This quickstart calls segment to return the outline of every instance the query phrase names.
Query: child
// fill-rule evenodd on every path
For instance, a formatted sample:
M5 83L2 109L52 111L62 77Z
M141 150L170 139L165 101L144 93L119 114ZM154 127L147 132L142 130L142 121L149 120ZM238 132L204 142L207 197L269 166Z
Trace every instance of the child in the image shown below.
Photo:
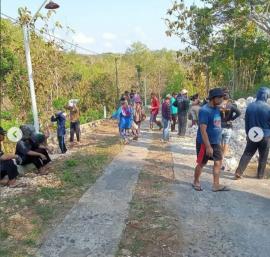
M62 111L58 111L56 114L51 117L51 122L57 122L57 134L59 146L62 154L66 153L67 149L65 144L65 140L66 128L65 129L66 116L64 112Z
M127 100L123 97L120 100L121 105L118 109L112 116L112 118L117 118L119 122L119 124L118 122L120 136L123 141L124 144L128 144L129 143L128 139L127 130L129 130L131 128L132 120L132 109L128 104Z
M140 133L141 122L146 118L145 112L142 106L141 100L139 96L135 97L134 115L134 122L137 126L137 127L134 131L135 136L134 137L133 139L136 140L138 140L138 137Z
M169 95L167 95L164 102L163 101L162 108L162 113L163 131L162 142L168 142L169 140L169 132L171 117L170 99L172 97Z

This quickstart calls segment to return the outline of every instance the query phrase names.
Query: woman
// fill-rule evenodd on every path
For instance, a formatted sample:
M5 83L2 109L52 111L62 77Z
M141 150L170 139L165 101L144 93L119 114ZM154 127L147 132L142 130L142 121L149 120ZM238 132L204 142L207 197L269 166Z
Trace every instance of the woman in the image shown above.
M138 140L138 137L140 133L141 122L146 118L144 109L143 109L141 100L139 96L138 95L135 99L134 114L134 115L133 119L135 124L137 125L137 129L135 129L134 134L135 132L134 140Z
M121 105L118 109L112 116L112 118L114 118L118 119L119 123L118 124L120 137L124 144L128 144L129 143L128 138L127 129L128 131L131 127L132 123L132 109L128 104L127 100L123 97L120 100Z

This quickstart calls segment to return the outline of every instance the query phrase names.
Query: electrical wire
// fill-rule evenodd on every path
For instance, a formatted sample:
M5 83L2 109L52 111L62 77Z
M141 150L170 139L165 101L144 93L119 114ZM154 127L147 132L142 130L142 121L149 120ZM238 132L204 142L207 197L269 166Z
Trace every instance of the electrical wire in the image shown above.
M70 45L79 49L83 50L92 54L93 55L99 55L99 53L93 51L81 46L77 44L75 44L59 37L53 35L49 33L36 28L34 28L35 31L40 33L42 35L44 34L62 42ZM21 24L16 19L12 17L1 12L1 16L3 16L7 18L12 21L13 21L14 24Z

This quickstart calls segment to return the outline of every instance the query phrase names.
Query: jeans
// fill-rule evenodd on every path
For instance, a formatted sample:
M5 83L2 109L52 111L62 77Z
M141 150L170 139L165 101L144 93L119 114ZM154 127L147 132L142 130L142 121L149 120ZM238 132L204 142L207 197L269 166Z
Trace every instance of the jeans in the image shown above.
M163 140L168 141L169 139L169 134L170 124L170 120L162 118L163 126Z
M178 114L178 135L183 136L185 136L186 132L187 122L187 113L182 113L184 114L180 113L182 114Z
M239 163L238 167L236 171L237 174L242 175L246 168L248 164L258 149L259 153L259 160L257 172L257 177L259 178L263 178L264 176L266 166L269 153L270 143L270 137L265 137L259 142L255 143L248 139L246 147L242 156Z
M74 140L74 133L76 133L76 137L78 142L80 141L80 122L78 121L74 122L71 122L70 125L70 142L73 142Z
M41 157L37 156L33 156L27 155L24 159L22 163L22 165L24 165L32 163L36 166L37 169L39 169L44 166L50 162L51 162L51 160L46 149L41 148L37 148L37 149L32 150L39 153L40 153L46 156L46 160L42 160Z
M177 114L172 114L171 130L171 131L175 131L175 127L177 119Z
M65 141L64 135L62 136L58 136L58 140L59 146L61 150L62 153L65 153L67 150L65 143L64 139Z

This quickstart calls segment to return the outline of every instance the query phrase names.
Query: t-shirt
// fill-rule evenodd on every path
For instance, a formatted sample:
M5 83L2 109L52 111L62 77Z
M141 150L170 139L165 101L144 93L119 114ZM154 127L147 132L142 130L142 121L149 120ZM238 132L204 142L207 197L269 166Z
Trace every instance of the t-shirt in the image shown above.
M31 143L27 140L20 140L16 145L16 154L20 156L21 157L23 161L27 158L27 153L31 150L32 150L33 147Z
M221 130L222 132L221 125L221 118L220 111L218 107L212 107L208 105L210 104L206 104L200 109L199 114L199 125L203 124L207 125L207 127L206 132L207 132L210 143L211 144L220 144L221 142ZM197 134L197 139L198 143L203 143L202 135L199 127Z
M153 97L151 101L151 108L152 106L151 110L151 114L156 115L157 115L159 111L159 107L160 105L159 101L157 97Z

